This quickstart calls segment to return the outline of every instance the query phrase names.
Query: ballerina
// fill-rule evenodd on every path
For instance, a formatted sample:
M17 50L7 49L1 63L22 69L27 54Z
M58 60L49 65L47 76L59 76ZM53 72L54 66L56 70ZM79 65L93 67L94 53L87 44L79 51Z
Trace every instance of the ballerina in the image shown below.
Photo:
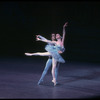
M65 32L65 27L67 26L68 22L66 22L63 27L63 36L61 37L62 36L58 33L57 32L56 37L57 41L53 41L49 40L44 37L40 35L37 35L37 40L40 41L41 41L52 44L53 45L55 46L52 46L48 45L44 48L48 51L47 52L43 52L31 53L25 53L25 55L30 56L34 56L32 55L37 56L52 56L52 71L51 71L53 79L52 82L54 83L54 87L57 83L55 76L55 73L57 62L61 63L65 63L65 61L62 57L59 52L63 53L65 50L64 46Z
M40 83L43 82L43 80L45 76L47 73L47 72L51 66L52 64L52 56L49 56L49 57L46 63L45 67L41 76L38 82L38 85L42 84ZM58 62L55 72L56 81L58 76L59 63ZM56 36L55 33L52 33L51 36L51 40L54 41L55 41L56 38L54 37ZM49 45L53 46L54 45L48 44ZM57 81L56 83L58 84Z

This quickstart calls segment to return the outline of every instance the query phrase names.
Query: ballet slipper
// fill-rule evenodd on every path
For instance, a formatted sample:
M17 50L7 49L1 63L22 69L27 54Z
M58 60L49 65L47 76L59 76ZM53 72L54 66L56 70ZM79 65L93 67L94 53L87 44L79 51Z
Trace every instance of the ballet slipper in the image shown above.
M26 56L31 56L33 55L29 53L25 53Z
M58 85L57 84L56 80L55 79L51 81L54 83L54 86Z

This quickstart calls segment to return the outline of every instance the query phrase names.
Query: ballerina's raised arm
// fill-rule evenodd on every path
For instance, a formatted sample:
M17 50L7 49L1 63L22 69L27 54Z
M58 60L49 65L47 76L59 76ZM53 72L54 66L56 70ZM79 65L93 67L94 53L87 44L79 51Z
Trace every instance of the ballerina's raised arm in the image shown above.
M52 41L47 39L44 37L40 35L36 35L36 40L39 41L40 41L52 44L56 44L56 41Z
M63 26L63 34L62 39L62 43L64 46L65 35L66 31L65 33L65 28L68 24L68 22L66 22Z

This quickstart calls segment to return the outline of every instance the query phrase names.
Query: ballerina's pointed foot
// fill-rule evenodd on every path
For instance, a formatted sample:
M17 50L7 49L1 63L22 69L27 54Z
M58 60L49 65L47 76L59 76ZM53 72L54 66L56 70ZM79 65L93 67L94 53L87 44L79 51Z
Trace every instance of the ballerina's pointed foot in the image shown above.
M25 53L26 56L32 56L32 54L30 53Z
M52 80L52 81L54 84L55 87L57 84L56 80Z

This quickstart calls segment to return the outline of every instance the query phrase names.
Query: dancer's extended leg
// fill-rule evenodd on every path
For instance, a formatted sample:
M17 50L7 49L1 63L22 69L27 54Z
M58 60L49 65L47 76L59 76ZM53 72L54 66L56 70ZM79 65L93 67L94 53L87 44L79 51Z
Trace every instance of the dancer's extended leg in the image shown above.
M52 55L48 52L38 52L36 53L25 53L25 55L30 56L50 56Z
M56 70L55 68L55 72L56 84L57 82L58 76L58 72L60 63L57 63Z
M43 79L47 73L47 72L51 66L52 62L52 59L49 58L46 63L46 65L43 72L39 81L38 82L38 86L43 80Z
M56 59L52 58L52 72L51 70L53 79L52 82L54 83L54 87L56 84L56 79L55 72L57 64L57 63Z

